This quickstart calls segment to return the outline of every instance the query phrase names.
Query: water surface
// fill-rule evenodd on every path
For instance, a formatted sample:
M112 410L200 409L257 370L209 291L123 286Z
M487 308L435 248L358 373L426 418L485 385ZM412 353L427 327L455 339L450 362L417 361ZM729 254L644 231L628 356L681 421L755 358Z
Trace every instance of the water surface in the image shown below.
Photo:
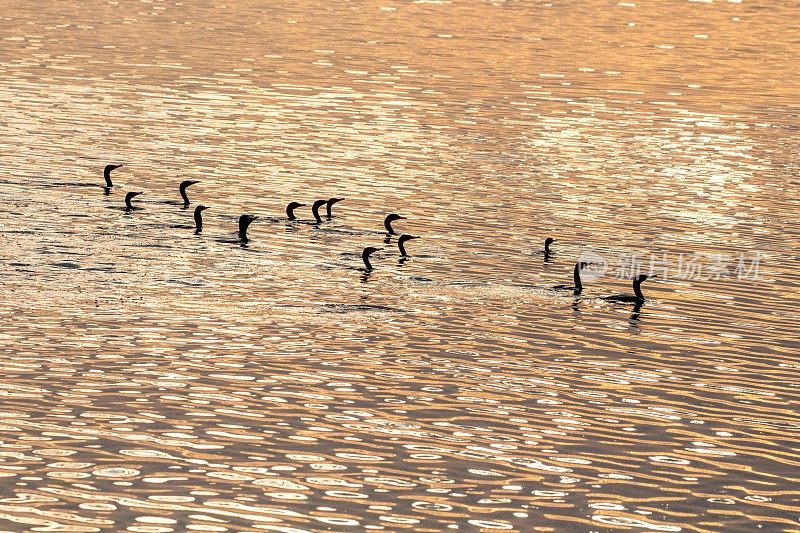
M0 398L0 529L41 531L491 531L797 531L800 527L800 436L797 322L800 171L796 63L800 34L794 2L399 2L68 2L48 4L0 1L0 285ZM671 275L644 285L650 300L639 310L599 299L631 288L618 274L633 255ZM575 259L590 251L608 261L608 272L577 297L548 288L569 281ZM281 221L287 202L345 196L323 225ZM385 245L381 219L392 210L408 217L397 228L424 237L408 244L412 257L401 263L394 239ZM177 226L192 224L191 211L174 204L181 179L200 179L189 191L194 202L210 206L201 236ZM246 248L232 242L239 213L258 213ZM370 275L360 272L359 250L383 245ZM102 188L102 166L124 162L108 195ZM130 214L121 209L125 191L145 191ZM699 259L703 270L677 276L680 259ZM538 253L546 236L557 238L551 262ZM760 268L736 275L738 257Z

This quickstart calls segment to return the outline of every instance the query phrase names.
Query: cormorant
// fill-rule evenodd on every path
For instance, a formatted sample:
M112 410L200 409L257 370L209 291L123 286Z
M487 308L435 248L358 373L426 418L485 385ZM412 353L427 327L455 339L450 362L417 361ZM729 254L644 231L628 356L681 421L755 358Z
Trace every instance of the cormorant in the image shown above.
M296 202L293 202L289 203L286 209L286 213L289 220L296 220L294 213L295 208L306 206L303 204Z
M389 235L393 235L396 234L391 225L391 223L397 220L404 220L407 218L402 216L392 213L385 218L384 225Z
M199 233L202 232L203 223L202 218L202 211L203 211L209 208L203 205L197 205L194 211L194 218L196 226L195 227L195 233Z
M135 208L131 205L131 200L135 197L139 195L143 194L143 192L128 192L125 197L125 200L126 210L131 210Z
M575 294L580 294L582 291L582 284L580 274L581 270L587 266L588 266L592 263L584 262L579 262L575 264L573 274L574 286L560 285L554 286L553 289L560 290L569 290L574 291Z
M364 263L367 270L371 271L373 268L369 260L371 254L377 251L382 250L382 248L366 247L362 253L362 259Z
M318 200L313 203L312 208L312 213L317 223L321 223L322 221L318 211L321 206L325 205L328 201L326 200Z
M633 278L633 286L634 294L621 294L604 297L603 299L607 301L625 303L631 302L640 305L646 300L641 290L641 283L648 279L656 278L656 275L646 275L642 274Z
M185 180L180 183L179 187L179 191L182 198L184 202L184 207L188 207L190 203L189 199L186 193L186 189L190 186L199 183L199 181L193 180Z
M110 164L105 166L103 175L105 180L106 185L105 186L109 188L114 187L112 182L110 173L114 170L123 166L122 164L118 165L112 165Z
M404 234L399 237L397 243L402 256L404 257L408 256L404 246L404 243L410 240L421 238L418 236Z
M550 245L554 242L553 238L547 237L544 243L544 252L545 257L550 257L553 253L550 249Z
M251 223L259 217L249 214L244 214L240 216L238 223L239 229L238 235L240 240L243 244L248 242L247 231L248 228Z
M343 198L331 198L327 201L327 205L326 208L327 214L326 215L328 219L332 219L332 208L334 204L342 201L346 199Z

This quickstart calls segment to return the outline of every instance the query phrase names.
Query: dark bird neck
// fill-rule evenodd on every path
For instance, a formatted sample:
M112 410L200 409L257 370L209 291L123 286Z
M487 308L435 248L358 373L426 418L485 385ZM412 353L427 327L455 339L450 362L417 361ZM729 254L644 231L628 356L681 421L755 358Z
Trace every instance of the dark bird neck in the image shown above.
M319 207L325 203L321 204L315 203L312 207L312 212L313 216L317 223L321 223L323 221L322 220L319 213Z
M573 273L574 285L577 290L582 290L582 284L580 275L581 269L581 268L580 264L576 264L575 268Z
M104 178L106 185L106 187L113 187L113 185L110 174L111 170L112 169L104 169Z
M634 280L633 284L633 288L635 296L636 296L637 300L644 301L645 299L641 289L641 284L642 282L638 280Z
M203 223L202 218L202 213L200 210L196 210L194 214L194 218L196 225L196 231L199 231L198 232L202 230Z
M250 221L240 221L239 226L239 230L238 234L240 240L244 243L248 242L247 232Z
M369 258L370 253L369 253L365 251L365 252L362 253L362 259L367 270L372 270L372 266L370 261Z
M395 232L392 227L391 224L392 221L388 219L386 219L384 223L384 225L388 233L388 234L392 235L396 233Z

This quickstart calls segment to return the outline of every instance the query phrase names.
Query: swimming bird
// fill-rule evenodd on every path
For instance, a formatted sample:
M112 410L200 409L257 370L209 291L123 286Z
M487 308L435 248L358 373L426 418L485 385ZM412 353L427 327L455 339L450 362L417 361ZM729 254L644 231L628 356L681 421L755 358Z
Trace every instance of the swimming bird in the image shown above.
M249 226L252 222L258 218L258 217L251 214L244 214L239 217L238 225L239 229L238 233L240 241L244 244L248 242L249 240L247 236L247 230Z
M118 165L113 165L109 164L104 167L104 179L106 184L105 186L109 188L114 187L111 179L111 171L112 171L123 166L122 164Z
M135 197L139 195L143 194L143 192L128 192L125 197L125 200L126 210L131 210L135 208L131 205L131 200Z
M407 218L402 216L392 213L386 217L384 221L384 225L389 235L393 235L396 234L391 225L393 221L400 220L404 220Z
M321 206L325 205L328 201L326 200L318 200L313 203L312 208L312 213L317 223L321 223L322 221L318 211Z
M195 180L185 180L180 183L179 187L179 191L182 198L184 202L184 207L188 207L190 203L189 199L187 195L186 190L189 186L199 183L199 181Z
M369 260L371 254L377 251L382 250L382 248L366 247L362 253L362 259L365 265L366 270L371 271L373 268Z
M550 249L550 245L554 242L553 238L547 237L544 243L544 255L547 257L551 256L553 253Z
M198 234L202 232L203 223L202 218L202 211L208 209L208 207L203 205L197 205L194 211L195 229L195 233Z
M410 240L421 238L418 236L404 234L399 237L397 243L402 256L404 257L408 256L404 246L404 243Z
M553 289L560 290L568 290L573 291L576 295L581 293L583 289L580 274L581 270L587 266L591 265L591 263L585 262L579 262L575 264L573 274L574 286L562 285L558 285L553 287Z
M641 304L646 300L641 290L641 283L649 279L655 278L657 275L647 275L641 274L633 278L633 286L634 294L621 294L603 297L604 300L612 302L627 303L632 302L637 304Z
M289 203L286 209L286 213L289 220L296 220L294 213L295 208L306 206L303 204L296 202L293 202Z
M326 215L328 219L332 219L332 209L333 205L346 199L342 198L330 198L327 202L327 204L326 208L327 214Z

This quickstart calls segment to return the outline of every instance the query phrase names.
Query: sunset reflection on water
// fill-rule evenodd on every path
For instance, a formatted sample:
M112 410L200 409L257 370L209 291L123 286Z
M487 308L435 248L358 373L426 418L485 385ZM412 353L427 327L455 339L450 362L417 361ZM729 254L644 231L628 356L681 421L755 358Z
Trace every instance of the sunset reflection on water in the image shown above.
M800 528L797 310L800 195L796 50L800 32L792 2L405 2L69 2L55 4L0 2L0 152L3 172L0 176L0 370L0 530L177 532L182 531L457 530L572 531L794 531ZM631 290L628 276L618 274L630 256L669 274L642 285L649 299L640 309L602 301L602 296ZM549 289L571 281L574 262L587 252L607 263L605 276L587 280L581 296ZM314 226L309 207L298 208L299 223L285 221L285 204L343 196L332 220ZM192 233L192 208L182 210L176 187L184 179L200 180L188 190L193 203L208 205L202 235ZM397 230L423 237L408 243L410 258L401 262L395 238L384 243L383 216L402 213ZM246 248L236 244L236 219L243 213L257 214ZM361 273L360 251L367 246L381 246L368 276ZM100 187L106 163L123 163L108 194ZM704 270L678 277L678 260L701 257ZM132 212L122 210L127 191L143 191ZM548 262L540 252L547 236L557 239ZM759 269L735 276L737 257Z

